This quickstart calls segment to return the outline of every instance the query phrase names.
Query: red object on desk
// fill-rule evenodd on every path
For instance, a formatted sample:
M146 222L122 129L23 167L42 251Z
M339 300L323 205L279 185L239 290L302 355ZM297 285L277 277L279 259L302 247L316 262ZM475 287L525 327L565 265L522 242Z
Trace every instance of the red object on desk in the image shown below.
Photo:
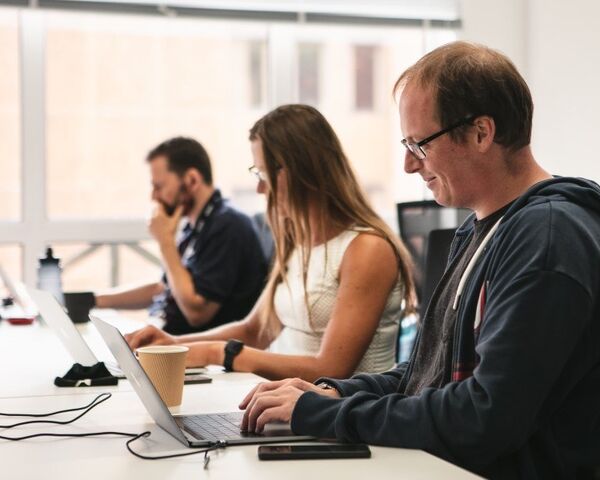
M35 317L10 317L6 319L10 324L15 325L31 325L33 322Z

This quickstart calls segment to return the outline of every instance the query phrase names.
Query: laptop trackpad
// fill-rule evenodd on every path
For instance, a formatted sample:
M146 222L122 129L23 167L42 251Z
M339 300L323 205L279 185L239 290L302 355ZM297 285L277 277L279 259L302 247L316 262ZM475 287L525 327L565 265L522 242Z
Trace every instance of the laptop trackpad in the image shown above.
M289 423L285 422L272 422L265 425L263 432L262 431L261 436L275 437L280 436L288 436L293 435L291 428Z

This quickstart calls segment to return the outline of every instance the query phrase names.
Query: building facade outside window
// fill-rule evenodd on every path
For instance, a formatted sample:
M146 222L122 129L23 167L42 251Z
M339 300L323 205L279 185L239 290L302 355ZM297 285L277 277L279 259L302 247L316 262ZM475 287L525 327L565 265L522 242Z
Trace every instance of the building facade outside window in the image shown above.
M369 111L374 109L375 67L375 63L376 47L360 45L354 47L355 67L355 108L358 110L364 110Z
M11 266L14 275L33 281L36 258L47 244L52 244L65 263L64 284L68 289L94 289L106 287L118 276L118 283L132 280L137 272L144 280L158 273L159 268L123 244L132 242L131 225L136 225L135 240L152 253L154 248L143 226L150 210L150 182L144 158L148 150L170 136L183 135L195 137L204 144L212 159L216 183L227 197L248 213L264 210L265 203L246 167L252 164L247 131L258 118L279 103L307 103L318 107L333 125L373 205L394 225L394 202L424 197L421 183L402 174L397 106L391 97L391 88L399 72L424 54L424 44L430 49L457 36L451 28L430 38L430 31L422 27L295 24L280 25L263 21L241 21L86 13L62 11L35 11L35 17L43 31L43 57L20 59L19 37L28 38L30 25L18 20L31 14L31 10L0 9L0 154L3 181L0 185L0 264ZM45 192L21 191L20 60L29 65L37 62L44 102L39 110L43 132L43 158L34 158L44 176ZM29 217L21 214L21 199L42 195L42 223L35 243L27 236ZM25 218L23 225L7 224Z
M308 104L313 106L318 107L320 96L320 45L313 43L299 43L298 48L298 99L300 103Z

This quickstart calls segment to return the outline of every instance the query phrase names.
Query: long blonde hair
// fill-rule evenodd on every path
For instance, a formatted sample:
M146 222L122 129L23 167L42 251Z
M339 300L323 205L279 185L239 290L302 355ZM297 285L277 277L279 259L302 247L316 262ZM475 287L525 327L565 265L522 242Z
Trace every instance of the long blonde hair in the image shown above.
M263 323L262 333L271 334L276 330L273 301L276 286L285 280L287 263L294 249L299 248L301 252L305 300L307 300L306 282L311 250L312 229L309 220L309 204L317 205L318 227L322 233L332 229L344 230L350 227L367 228L384 239L393 247L404 284L405 308L412 309L414 300L414 287L410 255L400 240L372 208L359 184L337 137L331 126L319 111L307 105L293 104L278 107L258 120L251 129L249 137L251 141L261 140L266 170L270 186L267 198L267 216L273 232L275 247L275 260L267 285L265 309L262 313ZM276 199L278 194L277 175L282 167L286 172L287 185L286 216L279 214Z

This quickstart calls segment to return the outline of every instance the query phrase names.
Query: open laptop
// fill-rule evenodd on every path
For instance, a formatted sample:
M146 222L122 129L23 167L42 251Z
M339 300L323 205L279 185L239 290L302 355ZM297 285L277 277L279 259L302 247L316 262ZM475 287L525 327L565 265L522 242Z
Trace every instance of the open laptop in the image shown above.
M95 364L99 361L78 330L64 309L51 293L42 290L30 288L26 288L26 292L36 305L42 318L58 337L75 362L85 366L90 366ZM125 378L124 373L117 363L109 361L104 361L105 365L111 374L120 378ZM203 368L186 368L186 375L202 373L206 370Z
M241 433L239 427L243 416L242 412L232 412L194 415L172 415L121 334L117 328L95 317L91 317L92 321L100 333L138 395L148 412L157 424L183 444L190 447L203 447L213 445L218 442L222 442L228 445L235 445L311 440L315 437L294 435L287 424L268 424L262 434Z
M92 366L99 361L63 308L54 297L51 293L39 289L27 288L27 292L38 308L40 315L46 323L58 337L63 345L75 362L79 363L84 366ZM124 378L122 371L114 362L105 362L107 369L115 376Z

